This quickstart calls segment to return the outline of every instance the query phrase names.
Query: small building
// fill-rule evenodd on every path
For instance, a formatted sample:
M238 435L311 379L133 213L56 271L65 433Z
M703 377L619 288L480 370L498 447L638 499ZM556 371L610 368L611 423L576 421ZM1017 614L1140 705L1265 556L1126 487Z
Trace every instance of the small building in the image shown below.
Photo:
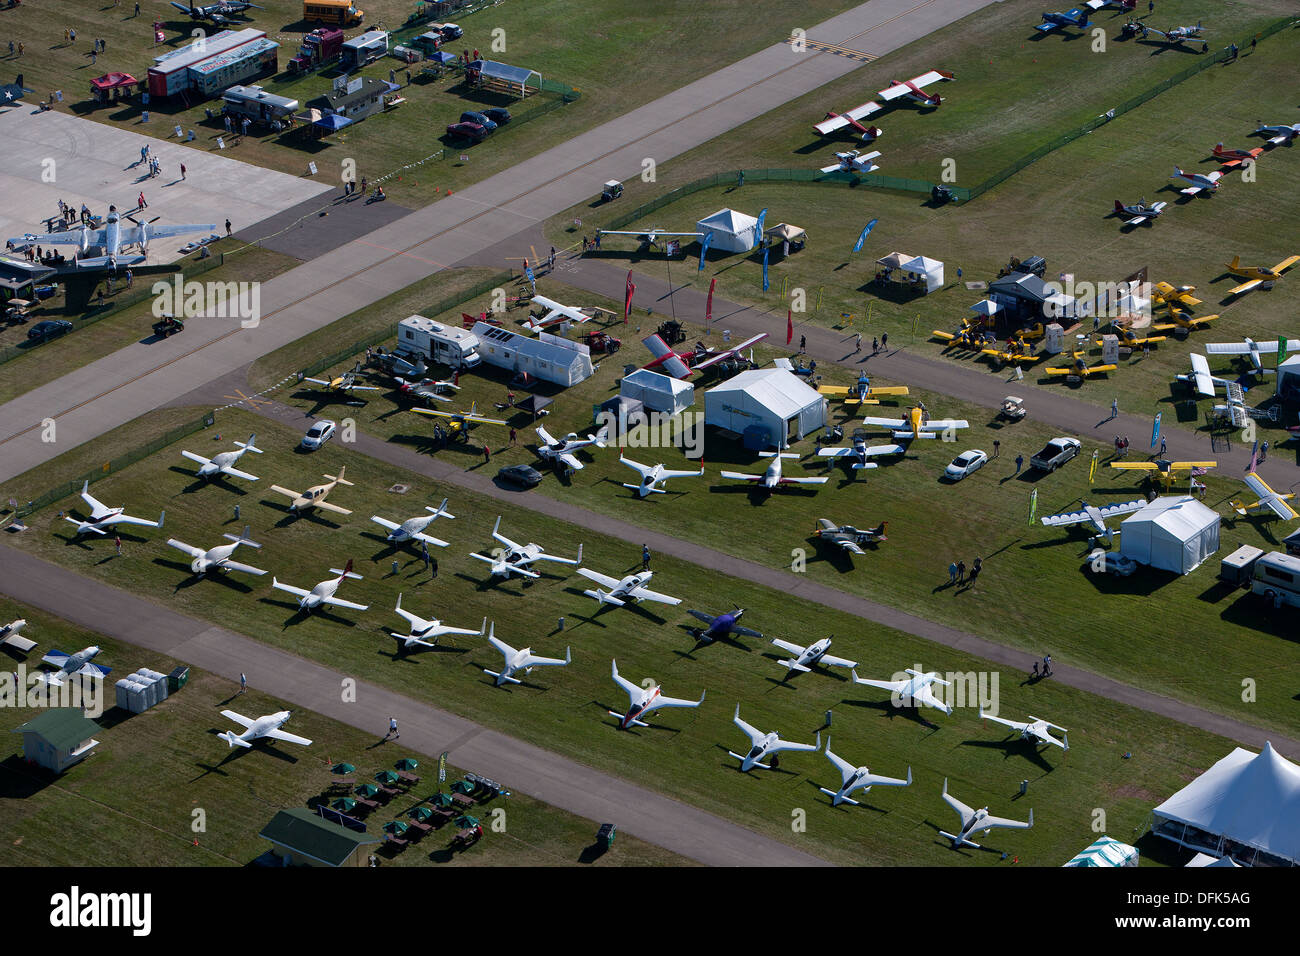
M479 353L483 361L492 365L566 387L578 384L592 375L594 371L588 346L544 331L534 338L480 321L475 324L472 330L479 342Z
M754 249L759 243L757 218L725 207L697 222L697 230L701 235L701 241L708 236L709 248L732 253L743 253Z
M1002 307L998 319L999 331L1018 328L1027 323L1059 318L1077 320L1091 314L1092 304L1053 290L1041 276L1026 272L1015 272L993 281L989 287L988 298Z
M89 756L100 743L93 736L100 728L78 708L50 708L13 731L23 735L23 753L26 759L57 774L62 772Z
M1295 557L1300 557L1300 529L1293 532L1282 540L1282 544L1286 553Z
M520 98L521 99L541 88L542 76L538 71L523 67L517 67L495 61L479 59L466 64L467 81L476 88ZM533 84L533 89L529 89L529 84Z
M56 270L40 263L30 262L17 254L0 254L0 308L14 299L33 301L37 301L36 284L45 282L56 275Z
M285 865L328 867L367 866L366 855L358 851L365 846L382 843L379 837L346 828L340 824L328 821L307 808L302 807L279 811L258 835L272 843L272 854Z
M370 77L359 77L351 79L344 88L327 92L317 102L325 114L345 118L351 122L356 122L383 110L385 106L384 98L391 88L389 82Z
M1106 836L1102 836L1062 866L1067 867L1095 868L1135 867L1139 865L1139 851L1135 847Z
M647 369L639 369L621 379L620 396L641 402L644 409L669 415L675 415L689 408L694 402L694 386L687 382Z
M765 368L743 372L712 388L705 395L705 424L742 435L755 426L767 432L767 446L785 445L824 426L827 419L827 403L824 397L799 377L781 368Z

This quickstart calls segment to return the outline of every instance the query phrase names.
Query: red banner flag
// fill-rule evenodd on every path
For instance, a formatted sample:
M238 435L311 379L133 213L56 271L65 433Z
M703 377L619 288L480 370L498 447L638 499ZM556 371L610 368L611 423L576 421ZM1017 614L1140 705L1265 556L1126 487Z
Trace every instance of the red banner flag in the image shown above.
M632 281L632 271L629 270L626 281L624 322L627 323L630 315L632 301L636 286Z
M792 310L788 309L787 318L787 345L791 344L793 336Z
M716 285L716 276L711 281L706 304L706 317L705 315L706 328L712 321L712 302L714 289Z

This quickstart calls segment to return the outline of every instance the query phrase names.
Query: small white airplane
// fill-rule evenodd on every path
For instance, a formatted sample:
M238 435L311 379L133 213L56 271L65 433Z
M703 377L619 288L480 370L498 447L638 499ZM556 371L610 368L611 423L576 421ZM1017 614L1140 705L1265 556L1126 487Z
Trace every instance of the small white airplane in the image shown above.
M953 73L933 70L908 80L892 82L890 86L878 92L877 96L887 103L896 99L905 98L924 106L937 107L943 100L938 93L926 93L923 88L935 82L954 80ZM870 101L841 113L828 112L825 119L813 127L819 135L827 136L849 125L862 134L862 140L870 142L880 135L881 130L874 127L869 128L862 126L861 121L870 116L885 109L881 103Z
M328 502L326 498L337 485L353 486L353 483L344 479L345 467L340 467L338 476L323 475L330 481L324 484L313 486L301 493L276 485L271 486L271 490L291 498L290 511L296 514L315 508L319 508L343 515L351 515L351 511Z
M943 800L959 814L962 825L959 833L954 835L945 831L939 831L941 835L951 840L954 849L964 845L977 849L982 848L968 838L973 832L981 830L986 834L993 828L1029 829L1033 824L1033 810L1029 811L1029 819L1025 823L991 815L986 806L977 811L948 794L947 778L944 779Z
M175 538L168 539L168 545L187 554L192 558L191 569L197 577L204 577L208 571L219 570L224 572L237 571L260 576L266 574L264 570L234 561L230 558L241 544L259 550L261 546L249 537L249 526L245 526L241 535L226 534L222 536L233 543L206 550L189 545Z
M362 576L352 571L353 563L350 558L345 569L330 568L331 573L338 576L318 583L309 591L281 583L273 576L273 588L293 594L299 598L299 608L308 612L325 605L335 606L364 611L368 609L368 605L361 605L334 597L345 578L361 580Z
M632 236L644 241L650 246L656 246L660 238L671 238L675 237L686 238L702 238L703 234L697 231L678 232L663 230L656 227L649 230L622 231L618 230L599 230L599 235L603 236L614 235L621 235Z
M869 153L861 153L857 150L836 153L837 163L821 168L821 173L830 173L840 171L863 174L872 172L881 167L874 160L882 155L880 151L873 151Z
M495 685L500 686L505 683L522 684L520 680L512 675L522 670L525 674L530 673L534 666L567 666L571 661L571 649L566 647L566 657L562 660L533 655L530 648L516 649L494 637L494 622L488 634L489 643L504 655L504 667L499 673L483 668L484 672L495 679Z
M1276 353L1277 347L1275 343L1269 342L1262 345L1247 336L1242 343L1206 343L1205 348L1207 354L1247 355L1256 376L1273 373L1274 369L1264 367L1261 356L1266 352ZM1288 339L1285 343L1285 352L1293 352L1300 349L1300 339Z
M762 474L749 474L723 470L720 474L721 478L753 482L769 491L783 485L794 484L824 484L830 480L826 477L794 477L782 476L782 459L799 459L799 454L784 452L758 452L759 456L772 459L772 462Z
M78 229L46 234L29 234L9 240L16 246L30 246L71 245L79 247L72 263L78 268L87 269L126 267L146 262L148 257L148 244L152 238L165 238L197 232L214 232L216 224L193 224L153 227L152 223L160 217L140 223L130 215L121 216L114 205L110 205L104 226L95 230L84 224ZM95 257L77 257L93 248L101 249L105 254ZM138 247L138 255L124 255L125 250L132 246ZM123 227L122 218L131 222L135 228Z
M1111 504L1101 507L1093 506L1084 501L1080 510L1069 512L1064 512L1041 518L1042 525L1054 527L1062 527L1088 523L1109 542L1117 532L1107 526L1106 519L1132 514L1146 506L1148 502L1144 499L1137 499L1128 502Z
M68 677L79 676L102 679L111 672L111 668L93 663L93 659L102 651L99 646L91 646L71 655L55 649L43 656L42 661L57 668L55 672L44 672L37 677L40 681L53 686L62 686Z
M65 517L65 520L77 526L76 534L80 535L90 531L103 536L110 527L119 524L130 524L162 529L166 512L160 513L160 517L156 522L145 519L132 517L124 513L124 507L109 508L88 493L88 481L85 481L80 496L92 510L88 521L80 521L71 517Z
M1268 145L1280 145L1284 143L1289 143L1300 136L1300 123L1290 125L1259 125L1255 131L1256 135L1268 136Z
M1253 471L1244 476L1244 482L1259 497L1255 502L1248 504L1234 500L1230 502L1231 507L1240 515L1244 516L1267 509L1283 520L1293 520L1300 516L1286 501L1294 498L1294 493L1277 493Z
M1194 26L1186 26L1174 27L1167 31L1146 27L1146 33L1155 33L1168 43L1180 43L1186 40L1201 38L1203 34L1203 28L1200 21Z
M966 420L930 419L924 405L917 405L910 409L906 419L896 419L868 416L863 419L864 424L889 429L894 438L900 440L925 439L936 439L942 437L942 433L953 430L969 428L969 424Z
M838 806L843 803L859 806L859 801L852 799L851 794L856 790L861 789L868 791L874 786L892 786L901 787L910 786L912 782L912 774L910 765L906 779L893 778L871 773L867 766L855 767L833 753L831 749L831 737L827 738L825 755L839 771L842 779L841 787L837 790L818 788L824 793L832 797L832 806Z
M851 447L833 447L820 449L817 454L824 458L838 459L850 457L854 459L851 466L853 470L873 469L879 466L868 460L873 457L905 454L906 448L900 444L868 445L864 439L855 438Z
M1065 751L1069 750L1068 737L1068 730L1043 719L1030 715L1028 722L1019 722L1006 719L985 713L980 707L980 718L989 720L1009 728L1018 733L1021 738L1027 740L1034 740L1039 743L1054 745L1060 747ZM1052 737L1050 731L1054 729L1062 732L1063 736L1060 740Z
M456 517L445 510L449 499L445 497L438 507L424 507L429 516L419 516L410 518L399 524L378 516L371 516L371 521L387 529L389 533L385 538L389 543L398 544L410 541L416 541L440 547L448 547L448 542L425 533L425 528L440 517L454 518Z
M636 603L646 600L671 605L681 604L681 600L649 589L644 586L652 579L654 571L644 571L628 575L619 580L582 567L577 567L577 573L602 586L592 590L583 590L584 595L594 598L601 604L611 604L622 607L629 601Z
M255 445L256 434L253 433L247 442L234 442L239 450L220 453L211 459L185 450L180 451L184 457L201 465L196 474L201 478L210 479L220 474L257 482L258 477L234 467L236 463L245 452L262 453Z
M795 655L791 658L780 662L790 671L809 672L814 664L821 663L827 666L838 666L852 669L856 667L856 662L827 654L832 642L832 636L817 641L806 647L778 639L772 639L771 643Z
M1216 393L1216 387L1225 387L1234 384L1233 380L1215 376L1210 373L1208 362L1205 356L1197 353L1190 353L1190 359L1193 371L1189 374L1179 374L1175 376L1177 380L1193 383L1198 393L1203 396L1214 397Z
M905 703L910 700L916 705L924 705L940 710L946 714L951 714L952 708L936 696L931 688L933 684L951 686L949 682L939 677L937 672L923 673L907 668L904 672L911 676L907 679L888 681L859 678L854 669L851 673L854 683L878 688L889 691Z
M702 466L698 471L668 470L661 462L651 467L626 458L620 450L620 463L638 472L641 477L640 484L623 483L623 487L637 491L639 497L644 498L653 493L667 493L665 489L657 486L671 478L700 477L705 473Z
M763 733L759 731L740 717L740 706L738 703L733 721L751 739L751 748L745 756L728 750L728 755L741 760L740 772L747 772L757 766L763 769L772 769L773 765L761 762L766 758L784 751L817 751L821 749L820 731L818 732L815 744L810 745L794 743L781 740L777 732Z
M601 448L605 447L606 432L602 431L595 435L588 435L586 439L580 439L576 433L569 433L563 440L558 440L547 431L544 426L538 426L535 431L542 443L537 450L539 457L554 464L561 462L572 470L581 470L584 466L573 452L593 446Z
M227 742L229 748L239 747L252 748L252 741L264 738L310 747L312 740L286 732L281 729L291 716L291 711L283 711L253 719L248 718L230 710L222 710L222 715L245 728L244 732L237 735L232 731L219 732L217 736Z
M1136 204L1124 204L1115 199L1114 206L1114 214L1123 217L1129 217L1124 224L1128 226L1133 226L1145 223L1150 224L1159 216L1167 206L1167 202L1157 202L1149 205L1143 200Z
M390 636L402 643L405 649L417 646L432 648L436 646L438 637L448 634L483 636L487 627L487 619L484 618L482 626L477 630L459 628L445 625L439 619L424 619L401 607L402 595L400 592L395 612L409 623L409 633L405 635L390 631Z
M539 319L530 315L524 326L531 331L539 332L553 325L566 322L584 323L594 318L589 312L598 312L614 315L614 313L595 307L570 307L544 296L536 295L531 299L532 303L548 311Z
M1170 179L1187 183L1187 187L1180 190L1184 195L1195 196L1203 191L1214 192L1220 188L1223 173L1217 170L1207 174L1192 172L1185 172L1175 165L1175 174Z
M576 559L572 559L546 554L542 546L534 543L522 545L499 533L500 516L498 516L491 536L504 547L495 549L491 556L471 552L471 557L492 565L492 577L508 577L513 574L534 579L539 578L540 574L529 569L534 562L545 561L577 566L581 561L583 547L580 543Z
M36 646L37 642L20 636L20 633L27 623L25 619L19 618L0 628L0 644L11 646L24 653L28 652Z
M620 676L615 659L612 663L612 678L628 694L630 703L627 712L622 714L611 710L607 712L619 720L619 728L626 730L633 726L648 727L642 718L658 708L667 707L696 708L706 699L703 691L698 701L693 701L668 697L662 694L660 687L656 685L648 689L633 683Z

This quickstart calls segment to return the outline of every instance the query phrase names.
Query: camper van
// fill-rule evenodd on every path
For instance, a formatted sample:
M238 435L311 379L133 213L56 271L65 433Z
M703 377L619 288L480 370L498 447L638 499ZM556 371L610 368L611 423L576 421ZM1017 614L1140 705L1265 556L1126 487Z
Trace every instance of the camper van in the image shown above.
M360 25L364 18L364 12L356 7L352 0L304 0L303 13L303 20L314 25L332 24L341 27L350 27Z
M413 315L399 322L398 337L395 349L399 354L420 356L431 362L441 363L455 369L477 366L481 360L478 350L480 340L472 331L445 325L419 315Z
M223 112L239 116L247 116L253 120L271 124L286 118L299 108L300 101L266 92L260 85L246 86L237 85L229 88L223 93Z
M1275 607L1279 608L1285 605L1300 607L1300 559L1280 552L1271 552L1259 558L1255 563L1252 584L1252 592L1263 596Z

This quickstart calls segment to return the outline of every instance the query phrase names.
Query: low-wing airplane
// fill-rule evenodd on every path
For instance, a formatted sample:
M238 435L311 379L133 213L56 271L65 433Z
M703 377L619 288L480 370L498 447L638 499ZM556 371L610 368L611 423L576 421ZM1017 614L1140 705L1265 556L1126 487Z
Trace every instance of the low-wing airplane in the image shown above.
M616 314L597 307L570 307L544 296L536 295L530 301L547 311L539 318L530 315L523 325L532 332L539 332L553 325L568 322L581 324L591 320L595 316L587 313L592 312L604 313L611 316Z
M1243 478L1244 482L1258 496L1258 500L1248 504L1234 500L1229 503L1239 515L1246 516L1250 514L1267 510L1283 520L1293 520L1300 516L1287 502L1295 497L1294 493L1277 493L1265 481L1252 471Z
M147 261L150 239L172 237L197 232L211 232L216 229L216 224L192 224L152 227L157 218L144 222L137 222L131 215L121 216L114 205L110 205L104 226L95 230L84 224L77 229L45 234L27 234L10 240L15 246L50 245L71 245L79 247L75 256L88 252L92 248L102 249L105 254L95 257L73 257L76 268L88 269L137 265ZM133 245L139 249L138 255L125 255L124 251ZM134 229L121 225L124 217L133 224Z
M733 357L767 337L769 333L764 332L755 335L727 349L712 350L698 343L693 350L678 353L655 332L642 341L654 358L642 367L646 369L659 369L665 374L681 379L714 366Z
M1125 204L1118 200L1114 201L1113 215L1124 217L1132 217L1125 220L1124 225L1129 226L1153 223L1156 218L1160 216L1168 204L1164 202L1158 202L1148 205L1144 199L1135 204Z
M1175 377L1177 381L1191 382L1200 395L1211 397L1216 395L1216 386L1226 387L1235 383L1230 379L1214 376L1210 373L1208 362L1205 356L1198 353L1190 353L1189 356L1193 372L1186 374L1178 373Z
M0 106L9 106L23 99L24 94L35 93L33 89L26 87L23 74L17 74L14 82L9 84L0 84Z
M1069 376L1073 375L1080 376L1085 378L1094 374L1108 373L1117 370L1118 366L1114 364L1107 364L1087 365L1087 355L1082 351L1077 351L1072 353L1073 360L1069 366L1064 368L1056 368L1050 367L1043 369L1044 373L1050 376Z
M1041 33L1047 33L1067 27L1074 27L1082 30L1090 25L1087 11L1081 8L1075 7L1066 12L1045 12L1041 15L1043 22L1035 26L1035 30Z
M624 483L623 487L637 491L639 497L644 498L653 493L667 493L665 489L658 485L672 478L699 477L705 475L703 466L697 471L667 469L661 462L649 467L627 458L620 452L620 463L636 471L642 477L639 484Z
M445 497L438 507L425 506L428 515L412 517L398 524L380 516L373 516L369 520L389 530L385 541L396 544L414 541L439 547L448 547L448 542L425 533L426 528L440 517L456 518L445 509L449 499Z
M337 485L353 486L353 483L345 479L345 467L340 467L338 476L324 475L329 481L324 484L313 486L301 493L276 485L271 486L271 490L291 498L289 510L297 515L314 508L318 508L344 515L350 515L352 511L330 503L326 499Z
M872 386L869 378L864 373L853 386L819 385L817 390L820 394L841 400L846 406L866 404L878 404L881 396L893 397L909 395L908 386Z
M358 377L361 373L361 364L359 360L353 369L333 378L326 380L310 377L304 377L303 381L312 383L320 386L329 393L350 394L355 391L381 391L379 387L359 384Z
M979 350L983 348L993 333L986 334L985 330L963 317L961 329L954 333L938 330L934 330L931 335L947 343L945 347L954 347L972 350Z
M1210 193L1217 191L1220 187L1223 173L1217 170L1207 174L1192 172L1185 172L1175 165L1175 173L1170 179L1187 183L1187 187L1179 190L1185 195L1194 196L1204 191Z
M258 477L234 467L236 463L245 452L262 453L262 449L255 447L256 434L252 433L247 442L235 442L238 451L222 452L210 459L186 450L181 451L182 456L201 465L196 474L201 478L210 479L220 474L257 482Z
M571 661L571 649L566 647L566 655L563 660L538 656L533 654L530 648L516 649L499 639L494 637L494 622L488 634L489 643L503 654L504 661L503 670L496 672L483 668L484 672L495 679L495 685L500 686L505 683L519 684L523 682L513 675L522 670L527 675L535 666L567 666Z
M947 778L945 778L942 796L945 802L957 812L961 819L961 827L958 834L953 834L940 830L941 835L951 840L954 849L964 845L977 849L982 848L968 838L975 831L983 831L986 835L991 829L998 828L1027 829L1033 826L1033 810L1030 810L1027 823L994 816L990 814L988 808L984 807L977 811L966 805L949 794Z
M873 151L869 153L861 153L857 150L836 153L837 163L819 169L823 173L829 173L841 171L853 173L870 173L881 167L873 161L882 155L880 151Z
M833 753L831 749L831 738L827 737L825 755L841 774L842 783L838 791L820 787L820 791L832 797L832 806L838 806L843 803L859 806L859 801L852 799L850 794L859 789L868 791L874 786L892 786L899 787L910 786L912 782L912 774L910 765L906 779L899 779L871 773L868 767L864 766L855 767Z
M926 93L923 88L935 82L954 80L953 73L933 70L908 80L892 82L890 86L878 92L877 96L886 103L903 97L924 106L937 108L943 100L938 93ZM877 127L864 127L860 121L886 108L881 103L870 101L842 113L828 112L825 119L813 127L819 135L826 136L846 127L851 127L859 133L864 141L870 142L883 132Z
M937 697L931 689L931 685L950 686L950 682L940 678L936 672L923 673L910 669L905 669L910 678L890 681L866 679L858 677L855 670L850 671L854 683L878 688L889 691L904 702L911 700L917 705L923 705L938 709L947 714L951 714L952 708Z
M1058 746L1065 751L1069 750L1067 729L1030 714L1027 722L1018 722L985 713L981 706L980 717L1002 725L1018 733L1022 739L1036 741L1041 744ZM1064 736L1059 740L1050 734L1053 729L1060 731Z
M1221 141L1212 150L1212 156L1222 162L1222 169L1232 169L1248 161L1253 161L1265 151L1264 147L1259 147L1252 149L1227 149Z
M635 684L620 676L615 659L612 663L612 679L629 695L629 709L623 714L610 710L606 712L619 720L619 729L626 730L633 726L648 727L643 718L653 711L662 707L695 708L701 705L706 697L703 691L698 701L679 699L665 696L658 685L647 688Z
M105 666L93 663L93 659L102 651L99 646L90 646L78 652L70 654L54 649L42 657L42 661L57 668L55 672L43 672L38 676L38 680L51 686L62 686L68 678L76 676L103 679L112 669Z
M1117 531L1107 526L1106 520L1134 513L1147 505L1146 499L1136 499L1131 501L1098 507L1083 502L1080 510L1041 517L1042 525L1054 527L1064 527L1088 523L1109 542Z
M545 553L545 549L540 545L533 543L522 545L501 534L499 528L501 517L498 516L491 536L503 547L494 549L491 556L471 552L471 557L492 565L492 577L508 577L512 574L534 579L539 578L540 574L529 569L535 561L545 561L577 566L581 561L583 547L580 543L576 559L569 559Z
M869 460L874 457L905 454L906 449L900 444L868 445L864 439L855 438L851 447L842 447L820 448L817 453L819 457L834 459L851 459L851 467L854 471L868 469L873 469L878 466Z
M1047 357L1048 353L1032 351L1025 342L1018 337L1010 339L1006 348L993 347L980 349L981 354L998 359L1002 364L1019 363L1033 364Z
M38 642L19 636L28 621L20 618L0 627L0 645L6 645L25 653L30 651L36 646Z
M231 24L230 16L243 13L250 8L261 10L265 8L246 0L220 0L211 4L197 5L191 1L188 6L173 0L169 0L170 5L183 13L187 13L191 19L198 21L207 21L218 26L226 26Z
M337 576L318 583L309 591L281 583L273 576L273 587L299 597L299 608L308 612L325 605L341 607L364 611L368 609L368 605L361 605L334 597L345 578L361 580L362 576L352 571L353 563L350 558L345 569L330 568L331 573Z
M1193 316L1174 302L1167 303L1169 311L1169 321L1154 322L1150 328L1157 331L1171 331L1181 329L1189 332L1206 325L1220 317L1218 313L1201 316Z
M251 748L254 740L265 738L310 747L312 740L286 732L281 729L291 716L291 712L286 710L254 719L248 718L231 710L223 710L222 715L246 729L237 735L232 731L219 732L217 736L227 742L229 748L240 747Z
M1196 25L1173 27L1167 31L1163 31L1149 27L1145 28L1144 37L1148 33L1158 34L1166 43L1179 44L1187 40L1203 38L1203 28L1199 20Z
M1197 287L1189 285L1175 286L1162 280L1152 284L1149 291L1153 306L1165 306L1172 310L1178 307L1193 307L1200 304L1202 300L1197 299L1192 294Z
M507 426L507 422L503 420L493 419L478 415L475 401L468 412L450 412L433 409L415 408L410 409L415 413L427 416L445 419L449 421L448 427L453 435L465 435L476 424L488 424L500 426Z
M791 658L778 662L786 667L788 671L796 671L802 673L810 672L813 666L819 662L826 666L837 666L852 669L857 666L857 662L833 656L828 653L834 635L804 646L778 639L772 639L771 643L793 655Z
M477 630L459 628L445 625L439 619L424 619L401 607L402 595L400 592L395 612L409 623L409 632L405 635L390 631L390 636L402 643L405 649L417 646L431 648L436 646L438 637L448 634L455 634L481 636L485 633L487 622L485 618L481 627Z
M759 632L738 623L746 610L742 608L737 608L732 611L713 616L698 610L690 610L688 613L705 623L706 627L693 629L693 636L702 643L710 643L714 640L734 636L747 636L762 639L763 635Z
M758 452L759 456L772 459L772 462L763 474L749 474L724 470L720 472L720 478L752 482L769 491L783 485L794 484L823 484L830 480L826 477L793 477L783 476L781 463L783 459L799 459L799 454L783 452Z
M593 446L600 448L606 447L606 432L602 431L595 435L588 435L586 439L580 439L576 433L570 433L563 439L556 439L542 426L537 426L536 433L542 444L538 447L537 453L539 457L554 464L562 463L572 470L582 470L584 466L573 452Z
M841 548L851 554L861 555L866 553L863 549L863 545L880 543L887 540L887 521L882 521L874 528L861 530L851 525L837 525L829 519L819 518L816 536L820 539Z
M740 706L738 703L733 721L751 740L751 749L744 755L729 751L729 755L741 761L740 772L747 772L756 767L764 769L771 769L779 763L774 759L770 765L762 762L766 758L785 751L817 751L821 749L820 731L817 733L816 742L812 745L783 741L776 732L764 733L759 731L740 717Z
M1140 336L1128 325L1112 322L1110 328L1121 344L1131 348L1166 341L1167 337L1162 335L1154 336ZM1103 339L1096 336L1093 340L1094 347L1103 347Z
M1195 461L1172 461L1164 459L1158 459L1153 461L1118 461L1110 462L1110 467L1117 470L1145 472L1150 480L1162 482L1167 490L1177 481L1187 481L1190 477L1203 475L1206 469L1217 467L1217 460Z
M1300 135L1300 123L1289 125L1266 125L1261 123L1254 132L1259 135L1268 137L1267 146L1275 146L1291 142Z
M1300 261L1300 255L1292 255L1281 261L1272 267L1244 267L1240 265L1240 256L1234 256L1233 260L1225 266L1226 271L1233 276L1249 280L1229 290L1227 294L1231 296L1245 293L1266 282L1277 282L1286 271Z
M599 230L599 236L622 235L633 236L652 247L656 246L661 238L687 237L692 238L702 238L703 234L697 231L667 231L656 227L649 230L636 230L632 231L616 230Z
M378 365L402 384L402 379L419 379L428 374L428 368L423 356L418 354L410 355L399 355L396 351L378 351L372 354L371 362Z
M451 380L442 380L436 381L428 378L418 381L412 381L399 377L395 377L399 390L403 395L428 401L433 400L445 402L453 401L451 396L443 394L446 389L459 390L460 386Z
M1246 355L1255 374L1262 375L1274 372L1274 369L1264 367L1262 358L1265 353L1277 353L1277 344L1270 342L1262 345L1247 336L1241 343L1207 343L1204 347L1207 354L1226 355ZM1289 353L1300 349L1300 339L1286 339L1285 344L1285 351Z
M941 419L937 420L930 419L927 410L922 403L910 409L906 420L869 417L864 418L863 424L889 429L895 439L909 441L915 439L938 439L947 431L969 428L969 423L964 420Z
M120 524L137 525L162 529L165 517L165 511L160 513L160 517L156 522L146 519L136 518L125 514L124 507L109 508L88 493L88 480L83 483L83 489L80 495L83 500L90 508L91 512L88 520L82 521L66 516L65 520L76 525L76 535L88 532L104 535L110 527Z
M681 599L656 592L645 587L653 577L653 571L644 571L628 575L620 579L615 579L583 567L577 567L577 573L597 583L601 587L582 591L585 595L596 599L598 603L623 606L629 601L636 603L646 600L670 605L681 604Z
M232 544L219 546L206 550L189 545L175 538L168 539L168 545L187 554L192 558L191 569L197 577L204 577L209 571L218 570L224 572L236 571L260 576L266 574L264 570L232 560L232 555L241 544L259 550L261 546L249 537L249 526L245 526L241 535L226 534L222 535Z

